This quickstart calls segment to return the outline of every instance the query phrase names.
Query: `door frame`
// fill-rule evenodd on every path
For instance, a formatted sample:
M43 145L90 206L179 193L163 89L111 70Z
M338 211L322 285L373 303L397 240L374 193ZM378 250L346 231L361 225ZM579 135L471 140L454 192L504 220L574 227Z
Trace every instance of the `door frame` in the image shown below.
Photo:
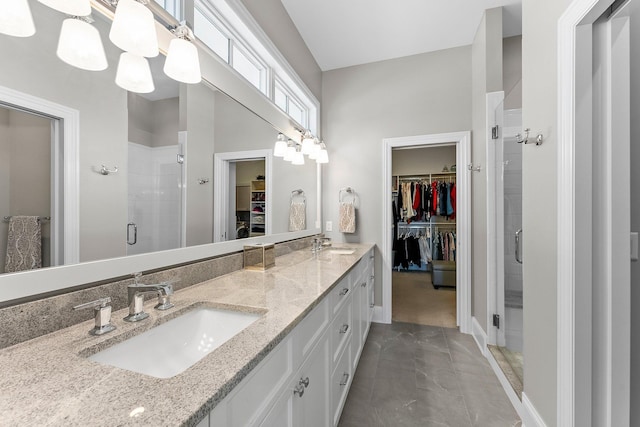
M609 299L602 304L609 313L604 325L599 325L597 330L592 328L592 286L578 286L579 283L592 283L592 221L590 217L584 218L581 212L590 212L592 205L591 165L593 149L588 149L593 145L591 122L593 115L592 99L593 95L592 82L593 25L611 4L611 0L574 0L558 21L558 153L557 278L557 425L570 426L591 424L590 416L593 400L591 387L592 379L604 370L609 379L604 392L604 402L594 402L605 407L608 425L617 425L626 415L626 426L629 421L629 357L628 353L629 339L619 339L625 332L611 333L616 328L630 329L627 310L630 303L609 290ZM593 365L592 350L594 342L603 335L593 336L594 331L605 331L605 340L609 339L604 367ZM611 168L611 157L600 162L604 169ZM609 217L603 227L611 228L613 219ZM622 383L612 387L614 380ZM609 278L616 273L612 270Z
M230 184L229 167L230 162L264 158L265 162L265 180L266 188L265 192L266 202L265 207L266 213L265 234L269 236L272 232L272 206L273 200L272 196L273 166L273 153L271 149L219 153L214 154L214 194L213 243L224 241L221 236L227 229L229 214L229 210L228 201L230 200L229 187ZM233 239L227 238L227 240L235 240Z
M79 166L80 115L79 111L54 102L12 89L4 86L0 86L0 102L7 104L21 110L41 115L52 119L52 178L51 189L52 193L51 228L51 239L55 248L52 254L52 265L67 265L79 263Z
M374 320L383 323L391 323L392 315L392 240L391 235L393 219L389 198L392 191L392 148L422 148L446 145L456 145L456 177L456 200L458 207L456 215L457 233L457 258L456 279L457 283L456 302L456 311L457 323L462 333L471 333L471 190L470 171L467 167L471 159L471 133L468 131L383 139L382 166L382 227L382 248L381 252L382 264L382 306L375 306Z

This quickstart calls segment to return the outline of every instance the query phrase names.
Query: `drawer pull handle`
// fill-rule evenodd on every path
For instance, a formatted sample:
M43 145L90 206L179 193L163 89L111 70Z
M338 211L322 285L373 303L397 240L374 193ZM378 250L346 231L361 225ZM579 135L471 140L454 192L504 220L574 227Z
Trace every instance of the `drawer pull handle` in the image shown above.
M367 283L368 282L363 282L361 285L361 287L366 287Z
M300 397L302 397L304 395L305 389L304 385L300 384L296 385L293 392L295 396L296 394Z
M344 373L342 379L340 383L340 386L344 386L347 385L350 375L349 373Z
M299 382L299 385L305 386L303 387L306 388L309 386L310 382L309 377L305 377L307 378L301 378Z
M370 305L370 308L374 308L375 304L374 303L370 303L369 307Z
M349 327L349 325L347 324L343 324L339 332L341 333L339 334L344 334L348 331Z
M349 290L348 288L343 288L340 292L340 296L346 296L344 295L348 294Z
M375 255L371 255L370 254L369 259L374 259L375 257Z

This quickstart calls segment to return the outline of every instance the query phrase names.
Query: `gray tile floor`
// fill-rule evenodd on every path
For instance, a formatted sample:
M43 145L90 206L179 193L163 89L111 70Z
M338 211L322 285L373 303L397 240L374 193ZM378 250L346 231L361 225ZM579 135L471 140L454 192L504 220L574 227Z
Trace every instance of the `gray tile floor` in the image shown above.
M461 334L455 329L395 322L390 325L372 324L342 415L339 426L344 427L448 426L455 427L474 426L491 427L522 426L521 422L495 375L470 335Z

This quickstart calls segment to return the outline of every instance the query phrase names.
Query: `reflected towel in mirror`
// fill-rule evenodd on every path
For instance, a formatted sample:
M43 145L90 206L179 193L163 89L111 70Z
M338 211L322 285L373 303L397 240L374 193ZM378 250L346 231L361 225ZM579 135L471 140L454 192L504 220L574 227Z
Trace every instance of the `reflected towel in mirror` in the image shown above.
M306 229L306 202L291 202L290 208L289 229L290 232L295 231L301 231Z
M340 232L345 233L355 233L356 227L355 204L352 202L341 202L339 209L339 228Z
M8 232L5 268L5 272L14 272L41 268L42 264L41 248L42 244L41 231L41 226L38 216L12 216L9 221Z

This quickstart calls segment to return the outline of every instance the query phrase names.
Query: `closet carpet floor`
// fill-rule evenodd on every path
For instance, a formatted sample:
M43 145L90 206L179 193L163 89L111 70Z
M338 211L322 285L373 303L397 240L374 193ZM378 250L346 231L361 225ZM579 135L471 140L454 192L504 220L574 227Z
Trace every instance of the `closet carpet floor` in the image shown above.
M456 288L443 287L436 289L432 286L431 273L417 272L402 272L392 271L392 320L394 321L451 328L456 328Z
M522 423L485 357L483 357L471 335L462 334L455 329L395 322L389 325L372 323L338 427L398 427L402 426L439 427L521 427Z

